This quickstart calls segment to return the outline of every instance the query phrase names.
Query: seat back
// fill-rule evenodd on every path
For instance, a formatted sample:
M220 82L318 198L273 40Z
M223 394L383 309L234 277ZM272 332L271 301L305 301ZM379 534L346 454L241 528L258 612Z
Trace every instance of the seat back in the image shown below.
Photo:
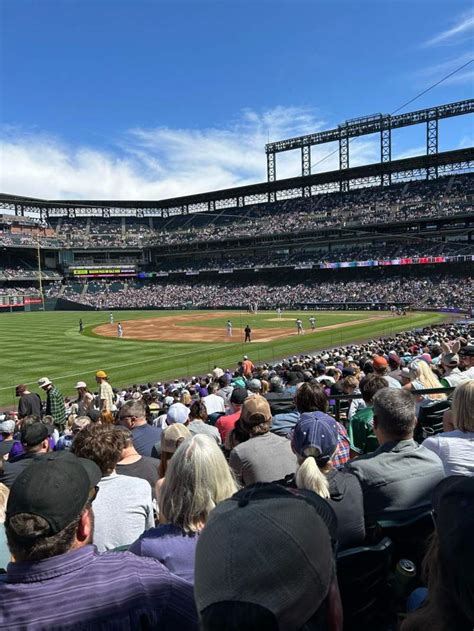
M378 544L369 546L361 546L340 552L337 556L337 568L338 580L344 612L344 631L353 631L383 628L383 624L389 621L393 611L389 605L388 590L393 545L389 537L384 537Z
M390 538L393 543L393 560L395 563L402 558L412 560L416 565L419 572L421 564L427 549L430 537L434 530L434 525L430 509L417 516L404 521L378 521L382 535Z
M451 407L449 401L439 401L439 402L426 406L420 408L417 425L415 431L415 440L420 443L426 438L439 433L443 431L443 413Z

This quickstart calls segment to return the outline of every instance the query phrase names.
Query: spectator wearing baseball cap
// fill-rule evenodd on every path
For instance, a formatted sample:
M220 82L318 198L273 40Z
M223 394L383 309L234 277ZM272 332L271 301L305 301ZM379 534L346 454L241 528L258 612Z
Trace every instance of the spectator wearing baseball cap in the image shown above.
M107 373L103 370L98 370L95 374L96 381L99 385L99 411L103 418L109 422L112 422L111 414L117 410L116 409L113 390L112 387L108 381L109 378Z
M178 402L171 405L167 411L166 420L167 425L171 425L177 423L183 424L187 424L189 417L190 409L182 403Z
M45 413L46 416L51 416L53 420L55 428L60 432L63 431L66 423L66 409L63 395L61 393L54 385L48 377L44 377L38 380L38 386L46 392L47 397Z
M47 426L40 421L37 421L33 418L31 423L24 425L20 434L20 441L23 451L18 456L1 461L0 478L0 482L10 488L18 476L35 461L42 460L50 449L48 437L49 432Z
M192 436L188 428L183 423L174 423L163 430L161 437L160 454L161 452L160 464L158 474L159 474L159 478L155 488L155 493L158 498L160 491L163 484L169 462L178 448L180 444Z
M94 397L87 387L87 383L83 381L78 381L75 386L78 394L78 397L76 401L77 405L77 416L87 416L93 413L93 409Z
M0 422L0 433L1 437L0 448L0 459L3 459L4 456L9 453L14 441L14 435L16 424L14 420L6 419Z
M94 524L92 508L101 475L100 469L92 462L79 459L66 452L59 454L48 454L45 460L35 463L18 477L11 490L7 506L5 526L9 548L16 561L8 565L6 579L3 583L0 601L0 618L4 628L100 628L106 631L120 628L175 628L196 631L197 625L192 586L174 576L161 564L153 559L140 558L127 553L101 555L92 544L94 537ZM58 593L74 595L67 598L57 598ZM25 606L34 595L34 606Z
M200 434L187 439L180 443L168 466L165 479L160 488L159 499L160 525L147 531L130 547L130 551L138 555L156 558L166 566L173 573L190 582L194 582L194 562L196 543L209 515L216 505L237 491L237 485L224 456L213 438ZM179 426L176 424L167 429L171 433Z
M223 444L225 444L227 436L234 428L240 417L241 409L243 403L248 396L248 392L245 388L237 387L232 390L230 398L231 409L231 413L227 415L221 416L217 419L215 426L219 431Z
M16 396L19 397L18 408L18 418L20 420L28 416L34 416L40 419L42 412L42 404L40 396L36 393L31 393L26 384L20 384L16 386L15 391Z
M246 486L258 482L271 482L282 478L296 471L296 458L287 439L276 435L270 432L272 421L271 411L267 400L258 394L245 399L242 406L239 420L236 427L248 439L233 448L230 454L229 463L239 482Z
M334 468L332 460L336 452L338 441L338 430L337 423L331 416L319 411L302 414L292 433L291 442L292 449L297 456L298 464L296 475L286 480L287 484L314 492L329 502L336 515L338 524L337 535L339 549L354 547L363 543L365 537L364 511L362 490L359 482L355 477Z
M389 364L387 360L384 356L380 355L374 355L372 362L373 367L374 371L377 376L385 378L389 387L396 388L401 388L401 383L395 378L389 375Z
M474 541L472 535L474 527L474 476L459 475L447 477L436 486L432 494L433 519L435 523L435 531L425 558L425 575L427 587L427 597L422 607L407 617L401 626L401 631L423 631L431 629L452 629L458 631L471 631L474 623L474 595L472 573L474 562Z
M296 408L300 414L314 415L317 419L319 413L327 414L329 406L327 395L321 386L320 382L315 382L301 384L297 391L295 398ZM350 451L348 435L343 425L336 421L336 426L338 434L338 438L336 450L332 458L333 466L339 466L345 464L349 459Z
M333 543L336 518L328 504L315 494L307 491L291 491L275 484L259 484L240 491L220 504L213 510L197 544L195 579L195 598L203 631L232 628L236 629L293 631L304 628L342 630L342 611L335 571Z

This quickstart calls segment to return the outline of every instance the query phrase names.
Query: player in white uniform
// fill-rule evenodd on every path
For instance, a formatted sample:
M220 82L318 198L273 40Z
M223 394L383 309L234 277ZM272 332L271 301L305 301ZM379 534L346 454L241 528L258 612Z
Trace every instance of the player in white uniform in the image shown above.
M229 319L226 324L227 335L228 337L232 337L233 334L232 331L233 326L231 321Z
M299 335L304 334L303 325L302 321L298 318L296 321L297 333Z
M112 313L110 313L109 318L110 324L114 324L114 314Z
M278 307L277 310L277 314L279 319L281 319L282 311L280 307Z
M120 321L117 325L117 335L119 338L123 337L123 329L121 324Z
M311 316L309 319L310 324L311 326L311 330L314 331L316 327L316 320L314 316Z

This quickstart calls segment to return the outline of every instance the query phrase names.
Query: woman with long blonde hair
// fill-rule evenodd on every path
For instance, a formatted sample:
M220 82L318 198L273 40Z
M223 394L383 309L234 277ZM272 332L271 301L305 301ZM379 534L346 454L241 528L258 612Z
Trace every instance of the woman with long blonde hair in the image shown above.
M430 389L441 388L443 387L438 378L427 363L423 360L414 360L409 366L411 382L404 387L412 390L421 389ZM446 400L446 395L442 393L435 393L427 395L422 395L432 400Z
M469 380L455 388L451 408L451 420L453 429L428 438L423 442L423 446L437 453L443 464L446 476L461 475L474 476L474 380Z
M173 457L169 462L164 483L161 488L159 497L160 525L147 531L130 547L130 551L138 555L156 558L173 573L190 582L194 582L194 558L197 539L214 507L223 500L231 496L238 490L238 486L221 450L213 439L203 434L198 434L181 443Z

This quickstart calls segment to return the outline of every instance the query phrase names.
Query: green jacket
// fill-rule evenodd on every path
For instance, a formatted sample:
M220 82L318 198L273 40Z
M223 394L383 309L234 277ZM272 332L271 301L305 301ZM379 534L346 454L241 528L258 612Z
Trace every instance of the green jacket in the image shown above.
M375 451L379 446L378 441L373 432L373 408L369 406L358 410L351 419L348 428L348 432L351 450L359 454L366 454Z

